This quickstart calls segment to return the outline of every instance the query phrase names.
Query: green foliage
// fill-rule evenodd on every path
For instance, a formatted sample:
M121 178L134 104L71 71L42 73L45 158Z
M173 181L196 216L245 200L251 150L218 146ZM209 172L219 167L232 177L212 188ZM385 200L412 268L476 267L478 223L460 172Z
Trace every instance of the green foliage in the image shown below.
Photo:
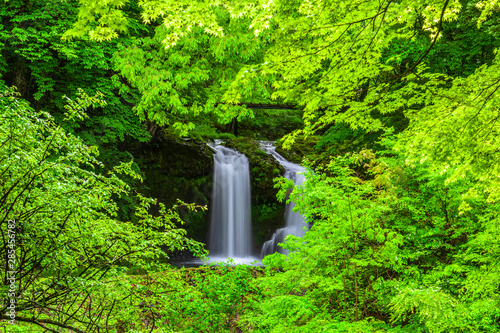
M203 276L195 276L193 280L201 297L197 299L193 299L186 307L186 314L190 315L194 321L194 325L190 331L196 332L211 331L220 331L234 326L234 321L239 309L242 300L249 290L249 283L251 276L248 267L240 265L229 267L229 263L220 267L210 267Z
M88 300L100 303L97 322L123 298L107 325L116 331L175 330L187 331L312 332L499 332L500 246L499 242L500 190L498 105L499 41L498 1L457 0L380 2L338 1L153 1L9 1L0 10L1 84L16 85L23 96L34 103L35 111L9 93L3 93L0 132L0 186L4 186L0 207L5 219L15 212L28 223L22 233L27 255L24 273L35 278L24 286L21 312L39 321L55 316L62 323L65 312L74 311L95 330ZM251 138L273 138L295 130L279 143L292 151L285 157L300 163L305 155L309 161L306 183L289 196L313 227L303 238L289 237L283 245L291 254L265 257L264 276L253 279L245 267L208 269L191 274L181 270L135 278L119 277L120 270L140 272L157 265L158 245L202 250L173 225L179 214L160 207L156 219L148 214L153 202L140 196L128 207L137 206L134 223L116 221L117 205L112 198L126 193L129 186L118 177L120 170L133 180L132 162L115 168L123 160L131 161L129 153L113 154L118 144L130 137L144 142L157 133L235 139L223 125L229 123ZM252 140L236 139L227 144L251 157L253 189L265 194L253 197L258 221L269 221L276 212L271 180L281 171ZM271 102L296 105L297 111L250 111L244 104ZM104 169L94 156L97 152L55 123L95 145L109 146L105 153L113 163ZM74 103L67 118L79 118L78 109L87 107L90 117L70 125L62 112L63 94ZM100 104L101 96L75 95L81 85L92 95L102 90L109 105ZM171 182L170 197L181 192L183 178ZM291 183L279 180L279 198L284 199ZM56 235L58 255L44 239ZM77 20L64 43L59 38ZM38 111L43 106L54 114L54 118ZM109 42L92 45L87 39ZM84 327L70 317L69 324Z
M474 331L474 327L468 324L469 314L465 308L452 297L434 286L428 289L418 289L408 288L401 291L393 300L394 321L405 319L407 312L415 313L417 310L419 321L424 323L427 329L431 332L449 332Z
M92 94L100 91L106 96L107 106L88 109L89 117L83 122L67 124L68 128L75 130L90 144L111 144L124 141L127 136L144 142L149 136L128 105L135 102L134 92L119 95L117 78L112 78L112 65L110 60L117 47L117 42L96 45L86 40L67 42L61 41L61 37L77 16L77 1L33 1L29 2L14 0L5 3L0 9L0 15L8 24L0 26L0 38L3 42L2 62L6 64L0 68L0 73L8 85L16 86L23 97L31 102L35 109L43 109L52 113L58 122L62 121L63 116L61 112L65 102L63 98L64 94L74 99L77 89L83 87ZM125 38L122 42L127 43Z
M463 199L471 184L466 179L452 183L446 183L447 175L435 173L429 165L406 167L402 157L389 151L381 152L378 156L365 149L359 153L333 158L329 164L308 173L304 185L295 189L289 199L296 201L296 207L313 225L302 239L290 235L282 246L291 252L287 256L277 253L264 258L266 276L253 281L257 291L241 324L250 331L329 331L344 330L348 332L462 332L467 331L488 332L498 330L497 292L500 282L497 278L496 250L493 227L498 221L499 206L485 203L486 196ZM279 196L284 199L290 183L281 181L278 185L282 188ZM392 142L386 139L385 146Z
M331 156L342 155L348 152L359 151L362 149L370 149L374 151L384 150L384 147L380 145L380 140L385 131L368 132L360 128L353 129L345 122L334 124L325 131L320 140L315 147L316 153L310 155L318 155L313 157L316 163L320 162L326 162ZM402 116L394 115L390 117L380 117L385 126L390 127L392 133L400 133L407 127L407 119ZM299 136L291 147L292 150L295 149L296 143L300 138Z
M118 324L121 329L128 332L146 332L153 324L158 328L158 332L213 332L230 331L234 329L236 320L242 308L245 295L250 291L250 281L252 277L252 272L248 267L243 265L231 266L231 262L195 269L188 269L170 270L165 272L125 278L121 283L125 291L127 286L135 291L127 302L129 306L122 306L116 311L119 315Z
M499 62L495 60L491 66L483 66L472 75L465 79L459 78L455 79L451 88L443 95L432 99L428 107L417 113L410 115L411 124L404 141L410 153L411 161L415 163L428 160L432 162L435 169L442 172L450 169L454 172L448 172L450 181L456 181L471 175L477 179L480 187L485 185L489 186L490 196L489 200L494 201L499 198L498 177L498 126L496 122L497 106L496 86L497 82L496 74ZM472 187L469 195L474 196L478 188ZM428 130L431 125L433 130Z
M292 193L291 200L296 200L296 206L308 220L314 221L312 228L301 240L289 235L283 247L292 252L287 256L276 254L264 261L271 269L282 268L285 272L279 276L269 289L273 295L280 288L285 288L285 294L296 294L308 299L320 309L329 309L330 315L338 311L346 319L361 319L361 311L367 311L375 304L373 295L367 286L376 282L386 269L392 269L395 263L389 254L401 241L401 237L387 228L381 217L389 210L387 206L382 204L374 205L367 195L374 190L369 182L361 183L351 176L349 164L354 161L350 158L336 158L327 169L337 177L308 174L307 182Z
M315 135L306 137L299 134L296 138L293 144L289 145L285 150L285 141L283 138L278 141L276 151L286 158L288 160L298 164L301 164L305 158L311 161L316 159L318 145L323 145L326 140L329 140L328 136L321 137ZM329 158L333 149L328 149L324 154Z
M81 6L78 15L78 20L73 29L66 32L64 36L65 39L70 39L76 36L81 37L88 33L91 39L94 39L99 41L108 40L118 37L118 32L122 32L126 31L127 25L127 20L123 12L115 9L122 8L127 1L118 0L116 1L107 1L103 3L94 1L80 1ZM99 16L97 22L95 20L95 16ZM94 25L91 30L90 25ZM96 27L93 23L97 23Z
M259 218L263 219L263 220L275 217L276 211L279 210L279 209L276 203L272 203L274 204L264 204L257 208L259 211Z
M43 323L52 327L64 327L79 332L93 332L109 324L103 313L112 314L115 306L131 292L126 289L114 288L112 277L118 277L129 267L135 270L153 270L164 267L165 253L161 248L182 250L188 249L200 255L205 253L201 244L185 238L185 230L177 229L176 224L182 223L175 206L171 211L160 205L158 217L151 216L148 211L155 201L139 195L139 205L135 213L135 222L116 220L117 204L111 199L115 195L128 195L129 187L117 176L123 174L138 178L131 168L132 162L119 165L104 174L97 172L103 165L96 159L98 148L84 145L82 140L64 131L49 114L32 110L25 101L19 99L13 91L5 91L0 96L0 163L1 187L0 207L2 243L1 252L3 282L9 275L7 261L7 220L15 220L15 247L16 253L15 268L10 270L16 270L16 320L39 325ZM68 103L65 121L85 117L84 108L103 104L98 95L91 97L81 93L80 98ZM2 284L2 319L6 319L8 283ZM179 203L193 210L205 208Z
M138 45L124 58L139 59L132 70L126 69L127 76L143 91L168 93L169 97L162 99L163 106L159 109L155 103L147 103L141 113L164 125L169 118L166 111L197 113L201 107L193 100L191 104L183 102L181 91L174 86L206 84L212 77L206 63L215 69L217 61L211 61L198 52L193 52L200 44L234 43L234 34L244 40L242 46L256 45L251 51L252 62L239 61L237 66L228 65L232 74L224 76L225 84L212 86L217 92L202 99L212 106L219 101L227 104L218 104L218 112L224 122L252 115L237 105L250 102L255 90L259 98L274 99L303 107L305 127L287 138L284 146L289 146L299 134L311 135L333 124L347 123L354 130L360 128L367 132L376 132L388 126L380 117L405 114L412 126L405 149L415 162L424 159L435 161L438 170L456 167L456 174L449 174L452 181L471 171L475 178L491 187L491 200L498 199L497 162L493 156L498 148L495 105L498 85L497 74L498 18L496 14L497 2L463 1L458 0L426 2L411 0L389 3L346 1L266 1L218 1L209 3L161 2L147 0L139 2L143 20L148 23L161 22L154 45L146 58L146 49ZM90 17L97 17L97 29L92 30L95 38L107 39L122 29L123 20L112 21L108 17L121 17L120 2L99 1L95 4L82 3L78 33L86 34ZM188 73L177 76L168 70L169 66L144 65L141 61L157 53L162 44L168 51L159 50L159 59L173 61L188 67ZM145 75L140 71L148 68L158 75ZM172 50L190 49L189 56ZM186 121L187 127L178 126L182 132L192 126ZM222 54L234 54L230 52L215 53L215 60ZM106 30L98 37L99 29L105 26ZM161 52L173 54L172 60ZM233 23L237 25L237 30L230 30ZM251 43L257 39L265 44Z
M147 120L162 126L172 127L178 134L184 136L195 127L196 116L204 113L201 123L207 123L208 114L214 114L220 123L228 123L235 118L252 117L252 112L244 107L220 104L222 95L227 89L229 84L234 78L243 64L257 62L262 58L263 42L247 30L248 20L231 18L228 12L218 8L214 13L214 17L225 33L225 37L221 39L206 34L206 27L192 26L182 33L183 39L176 38L175 45L165 49L165 41L170 38L172 29L178 29L169 24L156 26L153 36L137 39L128 47L124 47L115 55L116 67L124 78L141 93L141 99L134 109L142 120ZM248 103L254 94L258 98L269 95L263 86L248 91Z
M303 123L301 118L302 110L272 110L261 109L252 111L254 116L239 123L239 131L240 135L253 138L259 140L276 140L293 131L302 127Z

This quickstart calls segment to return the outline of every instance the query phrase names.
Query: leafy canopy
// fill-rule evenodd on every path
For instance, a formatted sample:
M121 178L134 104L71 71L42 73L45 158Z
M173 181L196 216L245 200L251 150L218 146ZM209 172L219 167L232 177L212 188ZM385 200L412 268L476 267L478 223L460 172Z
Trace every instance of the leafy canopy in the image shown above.
M449 177L452 181L470 172L480 181L490 184L491 200L496 200L499 192L497 151L500 147L497 139L498 125L497 91L500 83L497 73L498 53L493 54L490 46L486 53L472 68L478 71L464 78L448 70L436 72L428 56L435 47L446 42L446 32L459 22L481 36L496 34L497 24L497 1L411 0L379 2L371 1L257 1L153 1L138 1L144 22L159 22L164 27L163 46L168 49L189 38L198 26L207 35L223 38L225 32L217 18L216 12L222 7L234 18L248 17L248 28L258 37L268 32L273 43L266 50L262 62L243 67L223 95L223 102L234 104L247 102L241 92L250 87L255 77L266 78L272 85L271 98L304 107L305 128L288 137L290 144L300 132L309 135L334 123L348 123L353 129L361 128L367 131L377 131L385 126L377 115L403 113L410 121L410 129L404 143L411 161L431 160L438 171L459 165ZM80 7L81 17L74 28L67 36L84 33L89 28L91 37L99 40L111 38L122 29L125 19L120 9L123 1L83 1ZM97 17L96 28L88 24L93 16Z

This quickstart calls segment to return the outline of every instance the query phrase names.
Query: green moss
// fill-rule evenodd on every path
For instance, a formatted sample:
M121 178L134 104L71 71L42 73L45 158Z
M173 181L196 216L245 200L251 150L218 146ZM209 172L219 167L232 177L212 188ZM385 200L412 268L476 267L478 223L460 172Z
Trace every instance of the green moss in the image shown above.
M233 133L222 132L216 128L207 124L200 123L196 125L195 129L189 133L189 137L196 140L203 141L203 142L212 140L216 139L229 140L237 138Z
M218 134L215 138L215 139L230 140L234 139L237 137L234 134L230 133L222 133Z

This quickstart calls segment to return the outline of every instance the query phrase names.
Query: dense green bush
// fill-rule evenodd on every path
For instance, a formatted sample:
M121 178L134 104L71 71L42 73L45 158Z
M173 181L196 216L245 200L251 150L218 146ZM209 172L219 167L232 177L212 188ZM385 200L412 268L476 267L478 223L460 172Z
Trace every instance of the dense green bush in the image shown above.
M0 92L0 228L4 243L0 250L0 274L4 282L1 286L0 320L9 320L7 307L14 299L16 306L16 321L35 326L46 326L48 331L69 330L76 332L96 332L117 327L121 318L117 311L126 299L134 295L135 290L125 283L124 273L135 271L153 271L166 269L166 255L161 247L171 250L192 250L200 255L205 253L201 244L185 237L186 232L175 226L182 221L176 208L183 205L192 210L205 208L180 204L168 210L160 203L157 216L153 216L148 212L157 204L155 200L138 195L134 221L120 221L116 218L118 207L112 196L129 196L129 186L117 176L123 174L137 178L129 163L120 165L104 174L96 172L104 166L97 158L98 148L85 145L80 138L68 133L47 113L35 111L13 91ZM67 101L65 121L85 118L85 108L104 104L100 95L92 97L80 91L78 99ZM8 292L10 285L7 279L12 277L16 280L15 296ZM5 236L12 220L15 221L14 236L9 232L10 243Z
M359 153L333 158L323 172L308 172L305 185L295 190L291 197L297 203L297 207L314 225L301 240L290 236L283 246L292 252L287 256L277 253L264 258L266 276L252 282L258 292L252 299L250 307L240 324L245 330L259 332L307 331L344 332L489 332L499 330L498 289L500 282L497 272L498 256L496 237L500 205L486 203L486 194L478 193L476 197L464 197L469 189L468 179L447 183L445 175L435 172L426 164L408 168L400 156L383 154L378 156L366 150ZM289 184L282 182L282 199Z

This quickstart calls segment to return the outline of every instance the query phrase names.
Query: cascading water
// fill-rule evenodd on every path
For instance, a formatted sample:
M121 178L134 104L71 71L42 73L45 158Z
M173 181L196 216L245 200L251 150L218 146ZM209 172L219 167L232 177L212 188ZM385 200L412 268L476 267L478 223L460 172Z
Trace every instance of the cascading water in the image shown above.
M264 243L262 248L261 255L262 258L267 255L277 252L287 254L287 251L279 247L278 248L278 243L282 243L287 235L294 235L298 237L301 237L305 235L304 226L305 228L304 217L298 212L294 212L295 203L292 202L287 204L285 214L285 227L277 230L272 236L272 238ZM306 170L302 166L288 161L275 151L276 147L274 147L272 142L266 142L261 142L261 147L265 149L267 153L273 156L285 169L285 178L293 180L295 185L301 185L304 180L304 175L298 173L302 173Z
M211 223L209 243L210 256L226 258L248 258L251 254L251 208L250 177L249 164L246 156L232 149L222 146L217 141L216 144L210 146L215 150L214 159L214 166L211 214Z

